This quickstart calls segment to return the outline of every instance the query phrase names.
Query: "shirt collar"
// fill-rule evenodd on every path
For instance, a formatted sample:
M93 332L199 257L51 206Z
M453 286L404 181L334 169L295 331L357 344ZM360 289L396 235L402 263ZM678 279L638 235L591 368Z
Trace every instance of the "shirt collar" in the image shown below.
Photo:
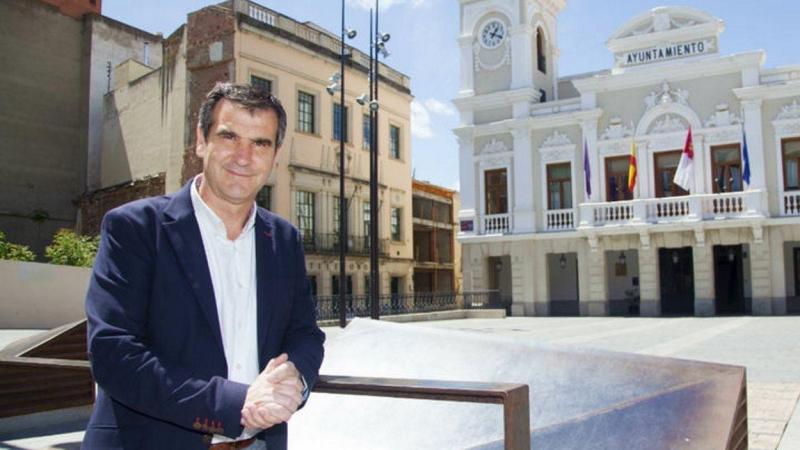
M202 180L202 174L197 174L192 182L190 192L192 204L198 222L201 227L208 229L214 233L227 239L227 230L223 222L219 217L205 202L199 194L198 187ZM249 217L237 239L242 238L244 235L252 230L254 226L257 207L254 201Z

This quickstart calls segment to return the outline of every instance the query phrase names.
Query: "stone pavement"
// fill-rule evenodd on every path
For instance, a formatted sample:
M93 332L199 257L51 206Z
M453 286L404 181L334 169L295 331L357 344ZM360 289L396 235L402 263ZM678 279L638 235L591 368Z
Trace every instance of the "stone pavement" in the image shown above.
M800 317L746 317L682 318L619 318L599 317L474 319L421 322L416 325L458 329L482 333L508 335L523 340L637 353L747 366L749 441L751 449L800 450L800 413L797 406L800 395ZM83 434L73 429L49 436L34 432L17 433L10 439L0 431L0 448L22 449L45 448L76 448ZM9 343L14 339L32 333L4 331L0 335L0 348ZM331 336L339 332L339 328L327 327L324 331Z

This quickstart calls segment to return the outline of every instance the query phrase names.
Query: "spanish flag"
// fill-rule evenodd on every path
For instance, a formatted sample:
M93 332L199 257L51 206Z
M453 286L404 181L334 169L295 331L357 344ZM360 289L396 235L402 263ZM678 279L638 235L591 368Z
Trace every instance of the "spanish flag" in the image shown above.
M636 149L636 145L634 140L632 140L631 148L631 152L629 158L628 183L628 192L633 193L636 184L637 174L637 166Z

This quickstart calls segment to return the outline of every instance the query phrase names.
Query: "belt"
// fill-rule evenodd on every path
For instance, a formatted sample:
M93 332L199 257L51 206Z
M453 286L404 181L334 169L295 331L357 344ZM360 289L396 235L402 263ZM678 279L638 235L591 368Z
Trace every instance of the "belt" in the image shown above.
M224 442L210 445L208 450L231 450L244 449L250 446L255 443L256 439L254 437L244 440L235 441L229 442Z

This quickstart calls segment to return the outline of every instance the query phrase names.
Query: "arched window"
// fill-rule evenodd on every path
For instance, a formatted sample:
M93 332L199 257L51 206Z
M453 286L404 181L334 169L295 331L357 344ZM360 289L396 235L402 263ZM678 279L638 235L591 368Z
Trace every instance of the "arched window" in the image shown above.
M543 32L541 28L537 28L536 42L537 54L537 67L540 72L546 73L546 62L545 45Z

